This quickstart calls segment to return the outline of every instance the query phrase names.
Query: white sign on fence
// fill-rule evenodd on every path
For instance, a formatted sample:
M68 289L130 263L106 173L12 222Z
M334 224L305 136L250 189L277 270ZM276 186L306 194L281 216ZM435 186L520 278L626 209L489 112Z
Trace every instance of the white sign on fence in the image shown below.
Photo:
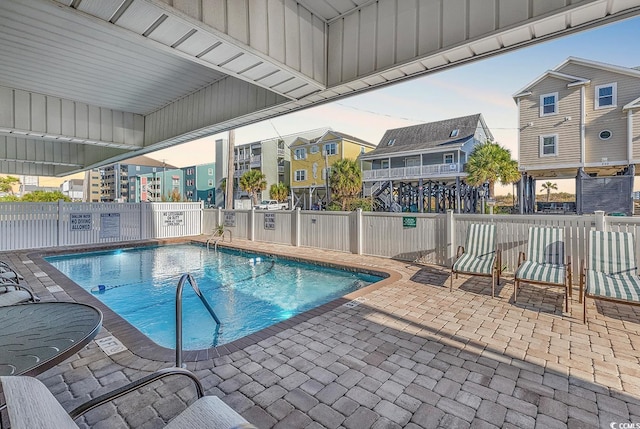
M120 238L120 213L101 213L101 217L100 236L101 239L108 238Z
M182 226L184 222L184 214L183 210L178 212L163 212L163 222L164 226Z
M236 217L234 212L225 212L224 215L224 226L227 227L235 227L236 225Z
M92 213L70 213L70 231L82 231L91 230L92 226Z
M264 216L264 229L271 230L275 230L276 228L275 217L275 213L265 213Z

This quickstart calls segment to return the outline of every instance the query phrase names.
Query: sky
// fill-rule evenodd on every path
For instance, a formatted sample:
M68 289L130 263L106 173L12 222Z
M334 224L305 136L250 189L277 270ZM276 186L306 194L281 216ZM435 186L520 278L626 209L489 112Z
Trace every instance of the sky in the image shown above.
M628 67L640 67L640 18L638 17L528 47L396 84L237 129L235 140L237 145L324 127L330 128L377 144L387 129L396 128L478 113L482 114L496 141L511 151L513 159L517 159L517 109L512 95L548 70L555 67L571 56ZM151 157L180 167L214 161L214 139L227 138L223 133L148 154ZM573 180L557 180L559 191L574 192ZM497 193L505 194L511 191L511 186L497 189Z

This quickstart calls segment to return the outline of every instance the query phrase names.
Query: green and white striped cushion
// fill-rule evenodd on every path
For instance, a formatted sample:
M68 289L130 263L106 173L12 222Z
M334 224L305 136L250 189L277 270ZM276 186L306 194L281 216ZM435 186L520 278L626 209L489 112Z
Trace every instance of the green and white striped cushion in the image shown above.
M474 273L491 275L496 259L495 253L488 254L480 256L476 256L466 253L465 253L453 264L453 271L460 272Z
M495 252L495 225L491 224L472 224L468 227L466 239L465 248L465 254L473 255L477 257L489 254Z
M609 275L602 272L598 272L591 270L587 270L587 294L592 295L617 299L627 301L640 302L640 279L633 273L629 273L614 275Z
M540 264L564 265L564 230L561 228L539 227L531 227L529 230L529 240L527 244L527 249L526 260L536 262Z
M533 261L525 260L515 274L516 279L523 280L528 280L538 282L553 283L563 285L565 282L566 270L564 265L546 264L541 264Z
M635 275L636 267L636 261L634 247L634 238L632 233L616 232L590 231L590 262L589 269L594 271L612 275L627 273Z

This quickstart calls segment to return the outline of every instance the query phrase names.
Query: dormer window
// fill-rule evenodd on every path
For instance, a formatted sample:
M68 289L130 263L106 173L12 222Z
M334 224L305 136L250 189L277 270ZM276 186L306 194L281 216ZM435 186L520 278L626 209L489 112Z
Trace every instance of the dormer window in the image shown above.
M456 129L452 130L450 134L450 138L453 138L458 136L459 134L460 129L459 131L459 129Z
M540 116L554 115L558 113L558 93L544 94L540 96Z
M387 146L393 146L395 143L396 139L394 138L395 139L390 139L387 144Z

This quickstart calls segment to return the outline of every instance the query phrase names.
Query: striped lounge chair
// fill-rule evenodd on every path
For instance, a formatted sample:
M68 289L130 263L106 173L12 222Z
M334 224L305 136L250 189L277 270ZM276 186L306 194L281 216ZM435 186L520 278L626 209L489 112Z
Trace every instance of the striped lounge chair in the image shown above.
M637 274L637 269L634 238L632 233L616 232L590 231L588 268L584 266L584 260L581 264L580 297L583 301L583 323L586 322L586 298L588 297L621 303L640 305L640 280Z
M492 297L495 297L495 283L499 284L501 271L501 256L500 252L496 247L496 230L495 225L489 224L471 224L467 231L465 246L459 246L457 250L456 260L452 266L450 288L450 292L453 287L453 281L454 273L457 280L458 273L492 277Z
M559 286L565 288L565 311L569 310L569 298L572 294L571 287L572 282L571 271L571 262L568 255L565 262L564 229L547 227L530 227L526 254L522 251L519 256L518 266L514 279L514 302L517 302L517 293L521 282L546 285Z

